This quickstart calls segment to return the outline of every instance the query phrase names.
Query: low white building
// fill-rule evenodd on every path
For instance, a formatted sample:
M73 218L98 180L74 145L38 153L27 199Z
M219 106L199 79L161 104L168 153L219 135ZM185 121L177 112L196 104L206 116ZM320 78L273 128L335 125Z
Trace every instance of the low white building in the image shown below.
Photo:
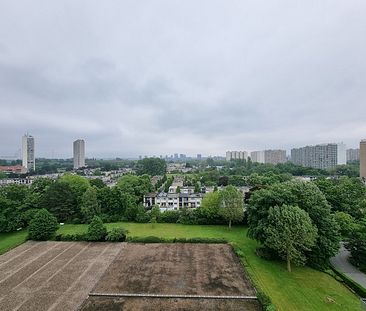
M199 194L191 193L168 193L163 192L156 194L157 193L152 193L145 195L143 203L145 208L148 209L152 208L155 205L159 207L161 212L173 210L178 210L184 208L197 208L201 206L202 199L205 194L197 193Z

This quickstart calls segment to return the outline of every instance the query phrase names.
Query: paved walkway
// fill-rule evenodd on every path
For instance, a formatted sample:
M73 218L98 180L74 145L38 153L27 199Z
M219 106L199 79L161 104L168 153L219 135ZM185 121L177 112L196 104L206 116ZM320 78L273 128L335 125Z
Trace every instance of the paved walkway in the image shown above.
M331 264L336 268L342 272L348 277L356 282L365 288L366 288L366 274L362 272L355 267L350 263L349 263L348 259L350 255L349 251L344 247L343 243L342 242L341 247L339 253L334 257L330 259Z

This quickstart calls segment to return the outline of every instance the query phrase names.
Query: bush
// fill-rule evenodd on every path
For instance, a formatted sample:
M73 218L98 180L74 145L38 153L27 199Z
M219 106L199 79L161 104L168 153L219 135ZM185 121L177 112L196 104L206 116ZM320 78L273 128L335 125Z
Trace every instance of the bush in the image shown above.
M102 221L100 217L96 216L94 216L91 222L88 227L87 238L90 241L104 241L107 234L107 230Z
M128 242L137 243L165 243L169 240L166 240L166 239L154 236L149 236L145 237L128 237L127 240Z
M112 242L122 242L126 240L127 235L128 231L126 229L122 228L114 228L110 231L109 231L106 237L106 240Z
M53 237L56 232L58 228L58 223L56 217L55 217L45 209L41 209L35 214L33 218L30 222L29 229L29 239L34 240L47 240Z
M258 291L257 294L258 301L260 302L264 311L276 311L276 309L274 305L273 305L271 300L267 295L260 291Z
M79 234L66 234L64 235L60 234L56 235L55 240L58 241L88 241L88 237L86 233L82 234L81 233Z
M165 211L161 213L160 213L158 218L158 222L165 223L177 223L177 222L179 218L179 211Z

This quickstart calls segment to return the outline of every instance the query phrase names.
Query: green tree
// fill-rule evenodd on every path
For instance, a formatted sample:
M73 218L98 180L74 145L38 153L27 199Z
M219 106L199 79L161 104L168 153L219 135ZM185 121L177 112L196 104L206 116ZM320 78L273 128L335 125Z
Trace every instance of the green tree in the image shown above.
M348 244L346 244L347 249L351 252L351 262L361 270L366 273L366 218L361 219L354 227L350 235Z
M80 201L81 197L84 193L90 186L89 180L84 177L78 175L70 174L66 174L59 178L58 182L63 184L67 184L70 188L75 194Z
M247 209L249 229L247 234L251 237L263 243L266 238L265 229L268 225L268 212L271 207L285 205L294 205L299 207L307 212L318 231L318 236L315 244L307 254L308 264L316 268L321 269L325 268L328 264L329 258L335 255L339 248L340 236L339 227L330 211L330 207L324 195L314 183L293 180L283 183L276 183L265 188L253 192L249 200L249 204Z
M88 240L91 241L104 241L107 234L107 230L103 223L103 222L100 217L96 216L94 216L88 227L87 236Z
M149 158L145 158L137 162L137 174L140 175L147 174L151 176L161 175L165 175L167 167L166 163L163 159L151 157Z
M83 216L83 220L88 223L92 220L94 216L99 216L101 212L100 206L98 201L97 198L97 192L96 188L92 187L89 187L82 196L81 199L81 203L80 207L81 209L81 213Z
M130 195L134 200L136 205L137 204L142 203L144 195L152 191L153 188L151 182L150 177L147 175L138 176L132 175L125 175L119 179L117 183L117 187L122 191L122 193Z
M56 182L47 187L45 192L42 198L41 206L51 212L57 218L59 222L70 222L81 217L76 195L72 190L69 184L65 183Z
M89 181L90 185L100 189L106 187L106 185L103 181L102 179L96 178L94 179L90 179Z
M230 229L232 222L239 222L243 219L244 213L244 206L243 197L240 191L238 191L235 187L231 186L226 186L223 190L219 192L220 196L220 213L224 220L228 222Z
M41 209L35 214L34 218L30 221L29 228L29 239L34 240L47 240L51 238L56 232L58 228L58 223L56 217L55 217L45 209Z
M335 219L338 224L340 228L340 233L341 231L342 236L347 237L351 232L355 224L352 216L344 212L336 212L335 215Z
M197 210L196 208L196 213L200 223L209 224L222 223L223 219L222 218L220 210L220 194L217 190L216 192L212 192L205 195L202 200L201 205Z
M298 265L305 263L306 259L305 252L310 250L311 247L314 246L317 235L317 228L313 225L308 213L296 206L283 205L279 207L270 207L268 214L268 225L265 229L266 237L264 243L266 246L277 251L281 258L286 259L288 272L291 272L291 264L292 262Z

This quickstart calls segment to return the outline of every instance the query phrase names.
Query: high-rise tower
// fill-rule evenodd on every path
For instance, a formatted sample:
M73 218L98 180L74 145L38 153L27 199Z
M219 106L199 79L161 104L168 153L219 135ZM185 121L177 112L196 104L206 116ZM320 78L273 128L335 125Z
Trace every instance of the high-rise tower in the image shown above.
M360 177L364 179L365 181L366 177L366 140L361 140L360 145Z
M78 169L82 167L85 167L85 141L81 139L79 139L73 142L73 159L74 169Z
M27 170L28 171L33 170L34 172L35 168L35 148L34 137L28 134L25 134L22 138L22 164Z

